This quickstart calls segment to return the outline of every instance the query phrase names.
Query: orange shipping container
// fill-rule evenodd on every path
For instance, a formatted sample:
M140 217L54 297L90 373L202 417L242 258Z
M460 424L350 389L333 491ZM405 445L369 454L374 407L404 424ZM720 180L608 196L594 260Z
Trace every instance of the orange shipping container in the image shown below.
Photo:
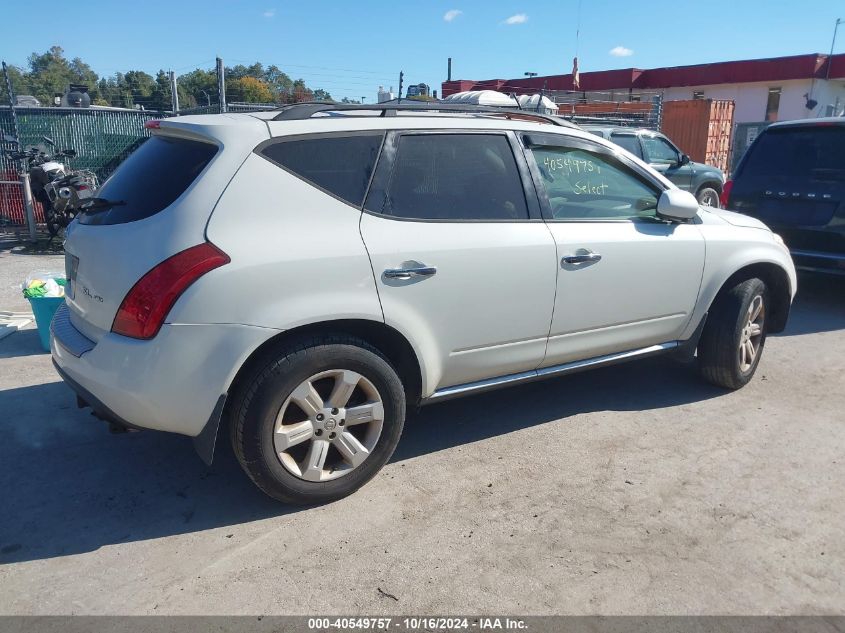
M734 111L734 101L701 99L699 100L667 101L663 103L661 130L693 160L717 167L728 172Z

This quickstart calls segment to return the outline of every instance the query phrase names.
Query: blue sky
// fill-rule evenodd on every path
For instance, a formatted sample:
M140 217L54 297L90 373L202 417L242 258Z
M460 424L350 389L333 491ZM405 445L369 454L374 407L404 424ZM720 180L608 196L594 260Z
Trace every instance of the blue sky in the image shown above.
M446 57L453 56L453 78L480 79L517 77L528 71L546 74L569 73L575 48L578 0L459 0L418 2L361 0L311 2L270 0L108 2L104 0L57 2L42 10L27 2L9 2L4 9L0 59L21 66L32 51L43 51L58 43L69 57L80 56L102 76L137 68L153 73L160 68L186 72L198 66L212 67L217 54L228 64L260 62L277 65L295 78L302 77L312 87L323 87L337 97L374 99L378 84L398 86L398 71L405 70L406 84L424 82L438 90L446 75ZM844 0L818 0L802 5L780 0L709 0L705 3L667 0L653 4L620 0L582 0L579 54L581 71L633 67L644 68L829 51L835 18L845 18ZM845 24L840 28L836 52L845 52Z

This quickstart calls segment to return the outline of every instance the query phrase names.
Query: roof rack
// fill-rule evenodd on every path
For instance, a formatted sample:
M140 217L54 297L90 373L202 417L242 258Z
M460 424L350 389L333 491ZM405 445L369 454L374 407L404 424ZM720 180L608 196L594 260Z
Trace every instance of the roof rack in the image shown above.
M395 116L399 112L441 112L467 114L478 114L500 116L510 119L536 121L566 127L577 127L576 125L559 117L523 110L485 106L423 102L411 102L401 103L359 104L352 104L321 102L304 102L283 106L273 120L277 121L290 120L306 120L319 113L366 111L378 112L377 116L382 117Z

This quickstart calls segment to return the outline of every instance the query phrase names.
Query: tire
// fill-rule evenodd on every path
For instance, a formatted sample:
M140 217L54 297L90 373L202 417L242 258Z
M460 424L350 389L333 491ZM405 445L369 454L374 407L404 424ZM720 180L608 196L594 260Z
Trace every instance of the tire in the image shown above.
M751 278L721 292L713 303L698 345L698 358L700 373L706 381L718 386L733 390L741 388L750 381L759 365L766 339L766 320L768 305L768 295L766 286L760 279ZM754 354L750 354L748 342L752 343ZM740 347L743 342L746 350Z
M306 340L277 348L267 355L236 391L230 411L230 435L235 454L243 469L256 485L269 496L285 503L302 504L322 504L346 497L372 479L393 454L402 432L406 408L404 388L396 372L383 355L363 340L347 336L332 336ZM354 382L354 388L344 387Z
M720 193L715 188L708 186L703 186L697 192L696 197L700 205L709 207L720 208Z

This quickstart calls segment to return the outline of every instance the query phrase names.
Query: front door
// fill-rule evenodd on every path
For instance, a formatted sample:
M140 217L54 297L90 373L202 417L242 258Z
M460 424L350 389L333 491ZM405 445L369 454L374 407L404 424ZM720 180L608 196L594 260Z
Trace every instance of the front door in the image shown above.
M424 369L428 395L436 389L534 369L542 362L553 308L556 278L556 246L539 213L539 207L522 154L513 133L409 132L389 135L362 215L361 232L370 256L386 323L405 333L422 348L422 357L429 360Z
M652 168L661 173L678 187L688 191L692 190L692 184L693 169L688 160L682 162L682 152L665 138L656 134L642 134L641 139L644 151L644 159Z
M676 340L687 325L695 306L703 272L705 249L704 239L696 224L669 223L657 217L656 209L661 187L619 154L592 142L552 135L523 136L528 146L526 152L558 250L558 276L556 301L544 367L618 352L634 350Z

